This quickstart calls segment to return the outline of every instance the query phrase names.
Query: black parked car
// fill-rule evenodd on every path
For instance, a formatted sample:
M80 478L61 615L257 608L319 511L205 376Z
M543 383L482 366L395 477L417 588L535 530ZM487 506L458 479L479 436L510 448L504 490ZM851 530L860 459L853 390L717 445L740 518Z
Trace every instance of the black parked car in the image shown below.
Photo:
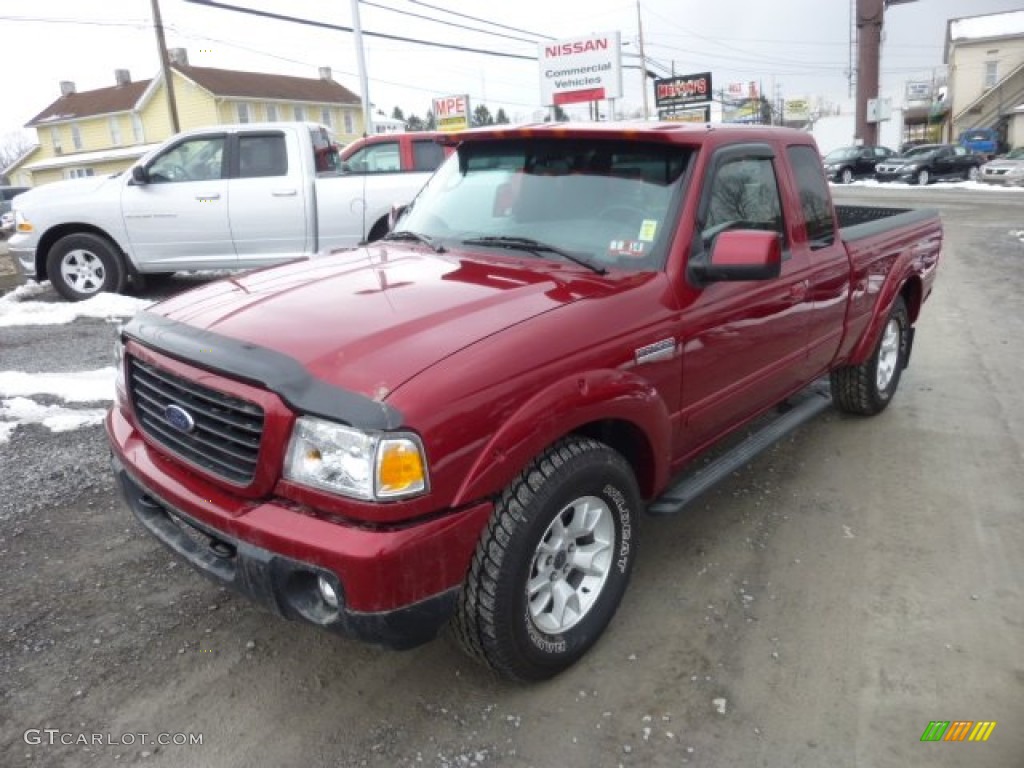
M826 175L829 180L847 184L857 178L874 177L876 164L881 161L895 156L895 152L887 147L879 146L849 146L830 151L823 159L824 168Z
M982 155L974 154L965 148L957 145L945 144L928 144L915 147L903 154L880 163L876 167L875 177L880 181L901 181L923 185L939 179L973 180L978 178L980 166L986 161Z

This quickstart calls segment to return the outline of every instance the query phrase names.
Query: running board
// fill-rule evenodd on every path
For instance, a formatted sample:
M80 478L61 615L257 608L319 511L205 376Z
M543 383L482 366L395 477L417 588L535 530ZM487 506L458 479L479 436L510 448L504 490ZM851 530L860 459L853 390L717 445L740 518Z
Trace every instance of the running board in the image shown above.
M663 516L677 513L716 484L748 463L765 450L829 407L832 402L828 379L823 379L811 385L782 404L778 415L762 428L744 439L737 445L698 470L685 474L648 507L648 514Z

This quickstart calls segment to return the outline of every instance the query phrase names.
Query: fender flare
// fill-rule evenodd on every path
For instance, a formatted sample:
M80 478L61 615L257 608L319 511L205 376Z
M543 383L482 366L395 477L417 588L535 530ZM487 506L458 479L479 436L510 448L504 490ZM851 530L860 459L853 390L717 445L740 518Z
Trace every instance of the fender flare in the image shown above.
M646 497L667 483L671 438L671 417L667 406L651 383L630 371L601 369L568 375L543 389L521 405L517 411L499 427L479 454L456 494L452 506L459 506L480 498L494 496L510 483L532 459L563 436L594 424L613 422L626 426L632 434L642 438L642 458L651 465L643 468L649 476L647 482L640 482L642 492Z
M884 285L875 304L874 313L856 345L849 356L849 365L859 365L865 362L873 352L897 297L902 295L904 288L910 280L914 278L914 273L912 269L905 269L897 280L891 277L896 272L890 272L890 278ZM914 309L908 306L908 310L913 314Z

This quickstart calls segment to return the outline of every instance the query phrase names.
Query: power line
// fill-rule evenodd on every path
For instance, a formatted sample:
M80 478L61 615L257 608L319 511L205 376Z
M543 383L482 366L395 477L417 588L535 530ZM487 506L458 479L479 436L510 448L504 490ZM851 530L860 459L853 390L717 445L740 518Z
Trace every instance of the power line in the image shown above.
M184 2L224 10L228 10L281 21L286 21L335 31L354 32L353 28L265 11L233 5L212 0L184 0ZM363 30L362 34L369 37L375 37L426 46L505 58L532 61L536 61L538 57L492 50L488 50L405 37L391 34Z
M460 13L426 3L419 0L408 0L413 4L418 5L455 16L491 25L500 28L548 40L555 40L553 37L505 25L484 19Z
M383 10L410 17L428 21L446 26L467 30L479 33L532 44L536 44L536 41L529 39L460 24L398 9L376 3L369 0L359 0L361 5L378 8Z

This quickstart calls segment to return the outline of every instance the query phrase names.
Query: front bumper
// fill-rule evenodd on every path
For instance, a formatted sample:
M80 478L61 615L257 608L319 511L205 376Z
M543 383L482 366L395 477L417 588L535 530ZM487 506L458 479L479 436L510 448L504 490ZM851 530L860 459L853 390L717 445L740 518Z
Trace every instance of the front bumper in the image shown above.
M223 492L191 472L185 485L178 467L153 450L115 408L107 417L107 431L113 452L112 466L126 501L141 524L155 537L205 575L248 596L284 618L305 621L334 632L393 648L409 648L432 640L452 614L478 538L491 513L491 503L485 502L405 527L372 528L325 520L275 500L258 503L237 500L237 505L225 504ZM337 597L338 607L329 606L318 590L318 576L330 583Z
M891 182L895 181L906 182L914 182L920 169L913 169L915 170L888 172L880 172L876 170L875 175L875 179L880 182Z

